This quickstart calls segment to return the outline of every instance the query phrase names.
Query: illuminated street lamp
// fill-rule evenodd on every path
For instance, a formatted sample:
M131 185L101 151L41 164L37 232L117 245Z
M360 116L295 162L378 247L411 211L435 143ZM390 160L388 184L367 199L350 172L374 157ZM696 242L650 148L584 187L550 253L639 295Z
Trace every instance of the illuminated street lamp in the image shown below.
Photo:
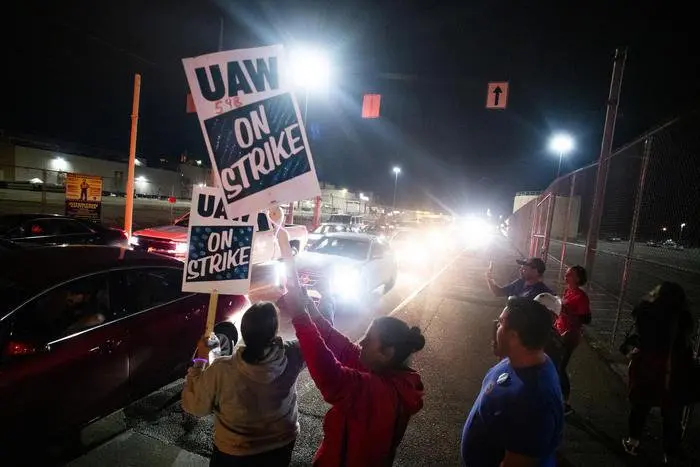
M559 160L557 174L556 178L558 179L560 175L561 169L562 160L564 156L572 150L574 145L573 140L569 135L565 134L557 134L552 137L550 141L550 150L558 154Z
M304 105L304 121L306 124L308 105L308 97L309 91L321 91L327 89L330 78L330 63L324 52L318 49L310 48L304 48L292 49L290 56L290 69L292 78L297 86L304 89L305 94Z
M291 75L296 85L304 89L304 102L303 123L307 125L308 99L309 91L320 91L326 89L330 80L331 70L329 59L323 51L315 48L305 47L300 47L291 50L289 57ZM320 224L321 201L321 197L317 196L315 200L313 223L314 229ZM287 222L293 224L293 204L291 202L287 216Z
M396 205L397 186L398 182L398 176L401 172L401 168L397 166L393 167L393 172L395 175L395 185L394 190L393 207L395 211Z
M681 223L680 226L680 230L678 240L679 245L681 242L683 231L687 224L685 223Z

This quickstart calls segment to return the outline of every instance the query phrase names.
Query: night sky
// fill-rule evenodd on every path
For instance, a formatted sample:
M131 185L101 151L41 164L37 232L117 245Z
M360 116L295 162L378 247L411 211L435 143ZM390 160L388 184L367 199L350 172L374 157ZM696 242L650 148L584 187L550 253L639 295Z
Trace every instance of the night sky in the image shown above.
M200 158L207 159L196 115L185 113L187 87L181 58L217 51L220 17L225 21L224 49L276 44L310 43L325 47L335 66L330 93L309 98L309 125L313 152L320 179L359 191L374 191L390 203L393 186L392 165L399 164L404 169L399 181L400 203L421 203L431 199L459 212L485 207L508 212L515 191L544 188L556 175L556 158L547 151L547 138L557 130L567 130L577 139L576 149L565 163L565 171L593 162L598 156L615 46L629 46L615 146L619 146L653 126L698 106L698 64L691 49L690 31L697 26L670 1L662 10L642 2L604 1L568 2L316 1L122 1L114 2L76 1L48 2L22 1L3 8L3 95L0 107L0 129L128 152L133 73L143 74L138 153L152 160L165 156L174 160L185 150ZM509 108L503 112L484 109L488 81L510 81ZM378 120L360 119L361 95L367 91L382 94L382 117Z

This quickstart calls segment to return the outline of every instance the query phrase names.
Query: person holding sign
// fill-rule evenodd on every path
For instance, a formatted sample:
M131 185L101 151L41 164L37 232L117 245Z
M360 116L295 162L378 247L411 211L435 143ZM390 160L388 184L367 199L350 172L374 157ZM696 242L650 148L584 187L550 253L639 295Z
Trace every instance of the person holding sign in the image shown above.
M218 358L208 366L209 340L206 336L200 341L194 365L188 372L182 395L182 407L186 412L196 416L215 415L214 446L210 466L288 466L291 460L292 451L299 431L296 382L304 365L298 341L285 342L278 336L279 320L279 311L276 305L270 302L260 302L251 306L242 317L241 333L245 343L233 356Z
M292 321L311 376L326 401L332 406L324 418L324 437L314 457L313 465L319 467L334 466L359 467L392 466L397 446L402 439L410 418L423 407L423 385L419 374L407 366L409 356L425 347L425 339L417 327L410 327L398 318L384 317L375 319L358 346L332 327L320 314L313 304L308 301L298 282L290 279L288 294L283 297L286 308L292 315ZM311 310L312 318L305 308Z

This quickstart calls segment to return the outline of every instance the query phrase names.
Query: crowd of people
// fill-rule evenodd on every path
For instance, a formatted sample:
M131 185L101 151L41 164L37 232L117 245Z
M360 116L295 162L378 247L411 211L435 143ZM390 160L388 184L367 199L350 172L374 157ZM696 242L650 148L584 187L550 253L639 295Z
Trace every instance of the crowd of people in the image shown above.
M424 387L418 372L410 367L410 357L426 345L421 330L391 316L375 319L358 345L336 330L299 285L292 280L285 295L277 303L263 302L252 305L242 317L241 332L245 345L238 347L234 355L209 362L210 342L203 337L198 349L198 356L189 370L181 398L184 411L199 416L215 413L214 448L210 466L289 466L299 431L296 380L305 366L324 399L331 407L324 417L323 438L312 463L317 467L391 466L409 421L423 406ZM507 297L507 303L494 325L493 350L500 361L488 371L462 430L461 455L463 465L481 467L554 466L562 440L565 417L573 411L569 400L571 385L566 369L581 339L583 326L592 321L588 295L580 288L588 282L585 269L576 265L565 272L566 289L560 299L541 280L546 266L539 257L520 261L520 279L501 287L493 280L491 268L487 274L488 286L495 295ZM664 446L667 456L678 456L680 440L680 410L686 397L681 394L683 365L693 360L689 350L693 325L682 288L675 284L663 283L634 310L636 327L627 334L631 352L629 436L621 441L628 454L636 456L644 424L651 407L662 407L664 418ZM298 340L284 342L278 334L280 309L291 315Z

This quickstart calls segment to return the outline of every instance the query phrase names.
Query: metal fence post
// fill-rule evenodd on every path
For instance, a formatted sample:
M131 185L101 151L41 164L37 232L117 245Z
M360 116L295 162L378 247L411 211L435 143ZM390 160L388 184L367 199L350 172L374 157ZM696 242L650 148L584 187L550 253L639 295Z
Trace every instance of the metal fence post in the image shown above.
M627 53L626 49L616 50L610 89L607 104L607 109L598 167L593 201L585 250L585 267L588 271L590 278L593 274L593 267L597 250L599 232L603 210L608 171L618 108L623 74Z
M628 284L633 253L634 253L635 239L637 231L640 214L641 206L643 199L646 176L653 140L653 136L649 136L645 141L638 185L635 197L635 201L627 251L625 258L623 271L619 293L616 316L614 321L610 344L610 349L614 348L617 331L623 307Z
M553 219L555 211L555 207L557 194L553 189L549 195L549 200L547 212L547 216L545 226L544 236L542 249L541 254L543 260L546 265L549 255L549 249L551 234L553 223Z
M560 266L558 282L560 291L562 288L563 272L570 227L571 219L572 201L575 191L575 187L577 175L575 172L571 178L569 196L567 204L567 211L565 220L565 224L563 232L560 262Z

